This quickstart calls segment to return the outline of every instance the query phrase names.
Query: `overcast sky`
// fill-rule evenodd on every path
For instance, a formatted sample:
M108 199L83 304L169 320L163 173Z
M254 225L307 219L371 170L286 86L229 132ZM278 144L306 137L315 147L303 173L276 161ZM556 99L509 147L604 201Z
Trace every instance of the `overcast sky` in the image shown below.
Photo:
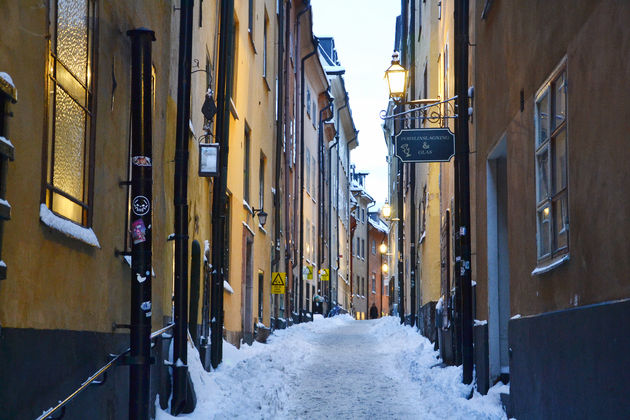
M387 195L387 183L386 150L379 112L387 107L388 91L383 71L390 65L394 42L396 16L400 14L400 0L311 0L315 36L330 36L334 37L340 63L346 69L345 80L355 125L359 132L359 147L351 152L351 161L356 165L358 170L369 172L366 182L367 191L377 202L376 209L382 205Z

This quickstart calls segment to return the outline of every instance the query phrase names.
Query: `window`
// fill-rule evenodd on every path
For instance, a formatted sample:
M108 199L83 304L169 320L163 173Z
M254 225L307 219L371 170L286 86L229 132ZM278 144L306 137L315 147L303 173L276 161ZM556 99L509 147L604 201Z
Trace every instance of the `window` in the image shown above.
M372 240L371 251L372 255L375 255L376 253L376 245L375 240Z
M244 171L243 180L244 184L243 191L243 197L248 204L250 201L250 154L251 134L251 130L247 124L245 125L244 140Z
M310 175L311 167L311 161L310 152L308 148L306 148L305 151L305 159L306 167L304 172L306 176L305 185L306 191L310 194L311 190L310 187L311 179Z
M263 47L262 66L263 66L262 70L262 74L263 78L267 78L267 71L268 49L268 32L269 20L266 9L265 7L264 23L263 36Z
M311 165L312 173L312 198L315 199L315 196L317 192L318 181L317 174L317 163L313 154L312 161L312 167Z
M372 272L372 279L371 277L372 283L372 293L375 294L376 292L376 281L375 274L376 273Z
M234 33L233 42L232 72L232 82L229 87L230 87L229 96L233 103L236 104L237 90L238 61L239 49L239 23L235 12L234 16L233 35Z
M362 244L362 258L365 259L365 240L363 239L361 240Z
M264 272L260 270L258 272L258 322L263 322L264 296Z
M230 283L230 273L229 269L230 265L230 254L231 222L231 201L232 195L228 192L226 192L225 216L224 225L224 235L222 247L223 247L224 269L224 280Z
M312 259L315 263L317 260L317 245L318 239L317 237L315 225L313 223L312 228L312 242L313 240L312 249Z
M259 208L264 210L264 201L265 181L265 166L266 160L265 156L261 152L259 167Z
M567 146L568 142L567 131L567 85L566 62L563 62L537 94L535 108L535 141L537 216L537 247L539 260L551 258L568 253L568 236L569 232Z
M311 112L311 93L309 88L307 86L306 91L306 103L307 101L306 108L307 114L310 118Z
M305 224L304 230L305 234L305 241L304 239L305 247L305 257L306 259L310 259L310 230L311 228L309 219L306 219Z
M254 0L248 0L248 31L253 43L254 18L255 11L254 8Z
M52 211L81 225L91 226L92 191L89 189L93 181L94 143L93 101L94 69L94 49L95 3L90 0L60 0L51 2L51 39L47 70L47 96L48 104L47 125L48 129L47 142L47 158L45 190L45 203Z

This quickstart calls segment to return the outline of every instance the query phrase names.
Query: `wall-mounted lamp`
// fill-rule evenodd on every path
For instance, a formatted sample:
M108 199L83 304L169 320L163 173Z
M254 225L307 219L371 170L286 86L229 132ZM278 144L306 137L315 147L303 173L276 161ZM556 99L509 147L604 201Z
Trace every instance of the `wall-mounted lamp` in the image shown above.
M386 263L384 263L381 268L381 269L383 273L387 273L388 271L388 264Z
M390 206L386 201L381 210L382 216L387 219L391 216L391 208Z
M220 145L217 143L199 143L199 177L212 177L218 175L218 160Z
M268 216L266 212L262 208L258 209L253 209L253 214L255 217L257 213L258 214L259 222L263 228L266 223L267 217Z
M379 247L379 250L381 254L386 254L387 250L387 245L383 242L382 242Z

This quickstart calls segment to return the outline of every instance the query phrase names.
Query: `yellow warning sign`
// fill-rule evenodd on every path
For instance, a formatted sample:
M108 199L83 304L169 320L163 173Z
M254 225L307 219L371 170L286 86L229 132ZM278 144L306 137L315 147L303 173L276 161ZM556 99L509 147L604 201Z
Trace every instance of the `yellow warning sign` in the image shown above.
M308 270L307 279L313 279L313 266L308 265L307 268Z
M329 281L329 269L321 269L320 272L321 277L321 281Z
M271 289L271 294L285 294L285 290L286 278L287 274L284 272L272 272Z

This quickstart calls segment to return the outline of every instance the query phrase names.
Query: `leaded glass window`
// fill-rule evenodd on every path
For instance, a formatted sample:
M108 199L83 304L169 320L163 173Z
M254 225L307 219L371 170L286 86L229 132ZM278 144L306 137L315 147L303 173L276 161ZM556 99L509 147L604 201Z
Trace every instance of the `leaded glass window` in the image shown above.
M87 226L91 225L91 216L90 212L92 198L90 187L93 175L93 103L94 65L95 0L58 0L51 2L51 35L47 71L47 108L47 158L45 192L45 203L54 212L79 224Z

